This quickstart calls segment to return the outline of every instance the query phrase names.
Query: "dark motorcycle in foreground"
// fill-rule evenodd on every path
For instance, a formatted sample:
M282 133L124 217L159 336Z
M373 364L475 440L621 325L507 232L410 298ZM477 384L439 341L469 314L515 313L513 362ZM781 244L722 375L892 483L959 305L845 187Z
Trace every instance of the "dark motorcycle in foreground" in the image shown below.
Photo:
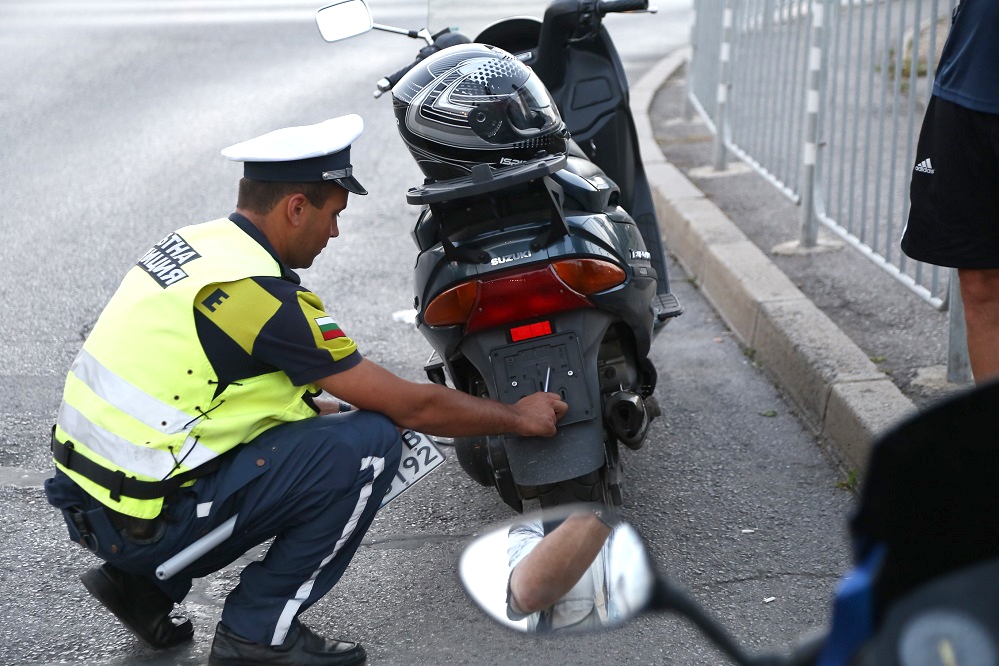
M546 8L543 19L516 17L494 21L472 40L453 29L412 31L374 24L364 0L342 0L319 10L316 19L325 40L336 41L376 28L424 40L416 60L378 82L375 96L390 92L400 136L427 178L423 185L408 190L407 202L422 207L412 235L419 250L414 279L417 327L436 351L424 369L432 381L452 384L461 391L510 403L538 390L559 393L570 407L553 438L491 437L458 439L453 443L462 468L480 484L495 487L506 504L521 512L524 500L538 499L543 507L578 501L621 505L620 444L639 450L659 409L653 395L658 375L648 356L655 335L682 310L670 290L665 254L630 112L626 77L602 18L609 12L647 11L647 0L557 0Z
M605 517L594 521L592 507L565 507L522 518L476 540L464 551L459 570L469 595L493 618L515 628L532 631L610 627L645 611L676 612L694 623L733 663L749 665L778 664L804 666L987 666L999 664L999 486L999 450L991 416L999 411L999 382L952 397L900 423L875 441L858 507L849 523L856 567L841 579L834 599L831 627L799 644L790 654L756 655L744 649L684 591L658 574L635 529ZM586 521L604 527L605 540L584 579L574 585L573 603L580 606L580 589L599 591L591 614L548 614L548 621L514 622L508 607L518 579L513 572L520 566L534 565L523 554L526 533L535 551L558 542L560 531ZM574 556L563 551L550 572L532 572L536 587L563 574ZM574 620L575 624L552 624L551 617ZM571 542L577 551L587 546L578 537ZM582 622L598 615L602 622Z

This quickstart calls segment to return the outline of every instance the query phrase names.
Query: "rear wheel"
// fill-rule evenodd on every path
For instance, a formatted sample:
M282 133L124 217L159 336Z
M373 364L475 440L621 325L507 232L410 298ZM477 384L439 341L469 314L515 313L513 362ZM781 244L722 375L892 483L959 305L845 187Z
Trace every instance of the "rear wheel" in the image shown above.
M461 467L472 479L484 486L494 486L496 483L494 475L494 470L489 459L487 437L456 437L455 442L455 453ZM473 370L466 374L472 377L467 381L467 393L477 397L488 397L488 393L482 378Z

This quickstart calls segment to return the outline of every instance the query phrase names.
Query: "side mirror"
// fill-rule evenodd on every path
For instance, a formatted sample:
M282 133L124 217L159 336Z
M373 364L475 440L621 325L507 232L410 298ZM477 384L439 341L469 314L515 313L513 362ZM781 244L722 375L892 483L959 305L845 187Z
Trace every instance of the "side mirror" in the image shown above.
M467 547L459 561L459 574L468 594L490 617L504 625L525 632L593 630L620 624L643 612L648 606L655 590L657 577L641 537L629 524L597 516L586 504L550 512L530 514L483 535Z
M316 21L323 39L328 42L343 40L371 30L373 26L373 22L371 14L365 0L340 0L317 10Z
M515 630L532 633L595 631L614 627L647 611L677 613L693 624L735 663L746 666L785 664L812 664L814 660L750 654L740 645L683 590L658 574L640 534L631 526L615 517L612 510L601 505L580 504L524 515L481 536L467 546L459 561L459 574L468 596L492 619Z

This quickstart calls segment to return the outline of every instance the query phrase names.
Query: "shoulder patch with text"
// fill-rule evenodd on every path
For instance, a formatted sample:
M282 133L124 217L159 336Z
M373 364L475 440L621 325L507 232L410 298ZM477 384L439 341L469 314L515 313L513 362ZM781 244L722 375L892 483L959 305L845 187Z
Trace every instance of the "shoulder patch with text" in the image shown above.
M187 262L201 257L178 233L171 233L152 248L138 260L137 265L148 273L161 287L165 288L189 276L181 267Z

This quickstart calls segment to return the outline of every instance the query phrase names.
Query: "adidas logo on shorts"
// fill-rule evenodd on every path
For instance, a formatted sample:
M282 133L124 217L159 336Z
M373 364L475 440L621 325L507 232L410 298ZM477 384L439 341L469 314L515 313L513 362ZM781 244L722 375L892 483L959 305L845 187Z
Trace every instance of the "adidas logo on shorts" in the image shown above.
M917 164L914 168L915 171L921 172L929 174L935 173L929 158L928 158Z

